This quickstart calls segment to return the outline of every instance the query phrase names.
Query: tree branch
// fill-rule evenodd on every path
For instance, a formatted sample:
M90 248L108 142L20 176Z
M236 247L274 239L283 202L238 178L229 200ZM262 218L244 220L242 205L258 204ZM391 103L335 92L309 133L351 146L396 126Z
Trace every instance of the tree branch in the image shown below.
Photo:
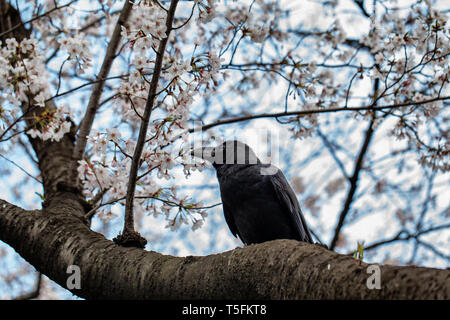
M321 131L318 127L316 130L319 136L323 142L325 146L340 169L343 175L346 179L350 179L350 178L347 173L344 165L337 155L336 152L335 148L331 142L328 139Z
M368 149L368 147L373 136L374 130L373 126L375 119L373 116L366 131L364 140L358 155L352 175L349 181L350 183L350 188L347 195L343 208L339 216L338 222L335 228L334 235L330 244L330 249L333 250L336 245L342 228L344 223L345 218L350 210L357 187L358 183L359 175L362 168L364 157Z
M28 300L33 299L38 297L40 293L41 284L42 280L42 274L39 272L37 272L37 276L36 283L34 288L31 292L15 297L14 300Z
M378 241L366 246L364 249L365 251L372 250L378 247L390 244L399 241L407 241L411 239L420 237L422 235L432 232L441 230L448 229L450 228L450 224L443 224L445 225L434 226L436 227L431 227L425 230L423 230L414 234L408 233L407 231L403 230L402 230L392 237L391 238ZM353 252L349 253L347 254L352 254Z
M45 199L50 200L58 191L58 185L63 185L76 187L76 182L70 178L70 169L73 164L72 158L74 130L71 127L71 131L67 134L58 142L54 142L49 140L45 141L33 138L27 135L38 159L38 165L41 172ZM21 19L20 13L6 1L0 0L0 32L10 29L13 26L18 26L12 32L18 43L31 35L31 29L25 29ZM34 116L38 114L40 108L31 104L33 94L29 94L28 101L23 101L21 106L22 112L22 116L25 120L28 127L35 126ZM53 100L45 101L46 110L56 110L56 106ZM79 200L84 201L79 193Z
M354 3L358 6L362 13L365 17L370 18L370 15L364 7L364 0L354 0Z
M94 86L90 97L86 111L80 126L77 142L73 152L73 158L76 160L82 160L85 150L88 136L91 130L105 83L104 81L97 81ZM127 21L133 5L132 1L127 0L124 5L120 14L109 43L106 52L100 71L95 80L105 79L107 78L113 62L116 56L116 52L121 38L121 28ZM76 172L76 167L72 171Z
M67 3L65 4L60 6L56 6L53 8L44 13L34 17L27 21L23 22L21 22L0 33L0 38L4 37L5 36L9 33L13 32L19 28L23 27L27 24L44 17L47 16L53 12L69 6L78 1L79 0L74 0Z
M202 257L195 256L177 257L137 249L118 246L100 234L91 230L76 216L82 209L70 200L70 193L60 196L58 203L41 211L26 211L0 199L0 239L11 246L38 270L62 286L67 288L67 279L72 275L67 273L68 266L75 265L80 268L81 289L68 289L77 296L88 299L450 299L450 271L428 268L380 265L381 279L381 290L369 290L366 284L371 275L367 271L368 265L364 263L359 264L353 258L330 251L318 246L291 240L277 240Z
M160 40L153 73L143 116L142 117L140 129L138 138L134 152L131 166L126 196L125 215L124 227L121 235L114 239L115 242L125 246L134 246L143 248L147 241L138 234L134 229L134 220L133 209L136 184L140 161L145 142L149 122L156 96L156 92L159 79L161 72L165 49L172 30L173 21L178 0L172 0L167 14L166 23L166 37Z

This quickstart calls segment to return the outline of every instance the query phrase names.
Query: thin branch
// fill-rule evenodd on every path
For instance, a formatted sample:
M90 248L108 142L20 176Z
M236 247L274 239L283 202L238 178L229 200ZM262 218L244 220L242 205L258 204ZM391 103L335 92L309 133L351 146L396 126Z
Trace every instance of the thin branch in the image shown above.
M370 143L374 133L374 129L373 125L375 120L375 116L373 116L366 131L364 140L358 155L355 165L353 173L349 181L350 183L350 188L347 195L342 211L340 212L338 222L335 228L334 235L330 244L330 250L333 250L335 247L339 238L340 232L344 224L344 221L347 215L350 210L358 184L359 176L362 166L365 154L367 153L368 147Z
M68 58L64 60L60 67L58 74L58 83L56 93L55 95L58 95L59 93L60 88L61 86L62 72L64 65L68 60L69 62L69 56Z
M23 168L19 165L13 161L9 159L1 154L0 153L0 157L9 162L15 166L20 170L26 174L28 176L40 184L42 184L42 181L41 181L35 177L31 174L29 173Z
M127 76L128 75L117 75L119 76L114 76L106 78L98 79L87 82L80 85L76 87L70 89L64 92L55 94L55 95L45 100L45 102L47 102L54 99L74 92L84 87L103 82L103 83L108 80L120 79Z
M110 189L110 187L106 187L108 188L105 188L96 194L92 200L91 203L95 205L97 203L100 201L102 201L103 197Z
M138 139L136 145L132 161L126 196L125 219L123 232L122 235L131 234L138 235L134 230L133 201L134 201L138 170L140 165L140 161L146 138L147 131L151 114L156 96L157 87L161 72L165 49L172 29L173 20L178 0L172 0L167 14L166 25L166 30L167 37L160 40L154 70L151 81L147 101L145 106L143 118L141 122Z
M81 160L84 155L87 141L87 137L89 134L95 118L101 96L105 83L104 81L100 81L95 84L84 116L81 124L76 146L75 147L73 153L73 158L76 160ZM133 6L133 2L126 0L122 9L107 48L105 57L102 64L99 74L97 75L97 79L105 79L110 71L113 61L116 56L116 52L121 38L121 28L126 22Z
M35 107L33 108L31 108L27 109L24 113L13 121L3 132L0 136L0 142L2 142L10 139L17 134L15 133L8 137L4 139L3 138L9 130L10 130L19 122L26 119L26 114L30 112L33 109L33 110L37 108ZM25 132L28 128L28 127L25 130Z
M313 229L312 230L310 226L309 229L309 230L313 237L315 237L317 241L321 244L325 244L324 243L322 240Z
M188 210L200 210L209 209L222 205L222 203L216 203L211 205L199 207L190 207L184 206L181 204L173 201L152 196L136 196L135 199L148 199L157 200L166 204L173 207L179 207ZM91 219L94 216L98 209L104 206L115 204L120 201L122 201L126 199L126 197L122 197L120 198L116 198L100 204L96 206L88 212L87 212L85 216L87 219Z
M173 30L176 30L181 28L185 26L191 19L193 15L195 8L197 4L197 3L196 1L192 7L192 9L190 15L186 20L185 22L180 25L176 27L173 27Z
M364 16L366 16L368 19L370 16L370 15L364 7L364 0L354 0L354 2L360 9Z
M393 242L402 241L407 241L414 238L417 238L422 235L432 232L450 228L450 224L443 224L445 225L434 226L436 227L431 227L425 230L412 234L409 233L404 230L402 230L399 232L394 236L390 238L378 241L373 243L369 245L364 248L365 251L372 250L378 247L393 243Z
M42 280L42 274L39 272L37 272L37 277L35 287L31 292L24 294L14 298L14 300L28 300L33 299L38 297L40 293L40 291Z
M286 32L292 33L298 36L304 37L308 37L312 36L315 37L319 37L327 33L326 31L322 32L316 32L304 31L295 29L291 29ZM370 47L367 46L363 44L357 39L346 39L341 43L356 49L363 49L369 51L370 51Z

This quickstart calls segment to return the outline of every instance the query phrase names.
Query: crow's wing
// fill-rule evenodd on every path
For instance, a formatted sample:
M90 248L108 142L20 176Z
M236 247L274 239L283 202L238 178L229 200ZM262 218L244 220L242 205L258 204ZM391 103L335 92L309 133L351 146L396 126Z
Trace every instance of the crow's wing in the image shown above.
M235 237L238 237L238 231L231 211L225 203L223 200L222 203L224 214L225 219L228 226L230 230Z
M302 214L300 206L296 196L289 184L283 173L278 169L276 173L268 176L274 188L277 197L282 205L290 215L291 218L299 233L300 240L306 242L313 243L311 235L307 227L306 223Z

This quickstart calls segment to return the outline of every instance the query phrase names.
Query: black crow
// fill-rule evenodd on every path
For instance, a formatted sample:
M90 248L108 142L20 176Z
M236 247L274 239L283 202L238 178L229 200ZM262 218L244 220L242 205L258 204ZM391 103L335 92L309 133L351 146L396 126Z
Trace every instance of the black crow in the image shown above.
M191 154L211 162L217 173L225 219L233 235L239 237L245 245L254 244L277 239L292 239L312 243L313 241L303 216L296 196L282 172L270 164L263 164L256 156L252 149L244 143L235 140L227 141L215 148L209 147L194 150Z

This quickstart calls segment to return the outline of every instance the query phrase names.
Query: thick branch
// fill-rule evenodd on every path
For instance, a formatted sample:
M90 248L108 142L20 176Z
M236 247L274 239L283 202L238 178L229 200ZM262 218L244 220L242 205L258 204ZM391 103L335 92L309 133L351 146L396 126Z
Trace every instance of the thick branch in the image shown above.
M70 132L63 137L59 142L54 142L49 140L45 141L37 138L28 137L38 160L38 164L42 177L45 199L50 200L58 191L58 185L66 185L76 189L78 186L74 180L70 178L70 168L72 166L72 155L74 144L73 142L74 128L72 127ZM6 32L8 29L7 36L13 36L19 42L30 36L32 30L26 30L22 21L19 12L4 0L0 0L0 32ZM21 106L23 115L21 116L26 119L27 126L31 127L35 125L34 117L41 112L39 107L32 105L27 101L24 101ZM45 104L47 110L55 110L56 106L53 100L49 100ZM27 100L32 101L32 96L30 95ZM80 193L80 202L82 200Z
M95 82L82 123L81 123L76 146L73 152L73 158L76 160L81 160L84 154L87 141L87 136L89 135L94 120L105 83L104 81ZM120 14L109 43L106 52L99 74L97 75L97 79L106 79L108 75L115 57L116 57L116 53L121 37L121 28L127 21L133 5L133 1L125 1L125 3Z
M274 113L265 113L236 117L228 119L220 120L202 126L200 130L208 130L209 129L217 126L234 123L248 121L261 118L275 118L289 116L300 116L314 114L338 112L361 111L376 111L388 109L395 109L414 105L418 105L425 104L437 101L444 101L450 99L450 96L446 96L444 97L438 97L425 100L421 101L413 101L401 103L391 104L393 105L375 106L372 105L353 107L320 108L316 109L295 111ZM200 128L195 129L193 128L188 130L190 133L194 132L194 130L199 130Z
M299 30L291 30L287 31L301 37L312 37L310 36L319 37L323 35L328 33L326 32L315 32ZM370 48L360 43L358 39L345 39L343 42L345 45L358 49L370 50Z
M374 130L373 126L375 118L373 117L370 122L367 131L366 129L365 137L357 158L354 168L353 173L349 180L350 184L350 188L347 195L342 211L340 212L338 222L335 228L334 235L330 245L330 249L333 250L337 243L342 228L344 224L344 221L347 215L350 210L357 187L359 178L360 171L361 171L364 158L371 140L373 136Z
M3 43L7 38L11 38L13 37L19 42L28 37L31 33L31 31L26 29L21 19L20 14L14 7L10 5L8 1L0 0L0 39Z
M36 16L25 22L21 22L21 21L13 26L10 26L7 30L0 32L0 38L7 36L11 33L11 34L16 30L20 28L24 28L25 25L37 20L38 20L49 15L55 11L59 10L63 8L68 7L78 0L74 0L67 3L65 4L60 6L54 5L56 6L42 14Z
M381 290L371 290L366 286L369 276L365 262L360 265L353 259L325 249L321 247L291 240L278 240L203 257L175 257L133 248L126 248L116 245L98 233L92 231L75 216L76 211L83 210L70 200L70 194L61 195L59 203L42 211L26 211L0 199L0 239L10 245L39 271L64 287L70 274L66 273L68 265L78 265L81 271L81 289L70 289L73 293L83 298L100 299L437 299L450 299L450 271L428 268L387 266L381 266Z
M366 9L365 10L364 4L364 0L354 0L354 2L359 8L364 16L368 18L370 17L370 15Z
M425 230L420 231L415 233L408 233L407 231L403 230L400 231L395 235L391 238L380 240L368 245L364 248L365 251L372 250L381 246L391 244L395 242L402 241L408 241L412 239L416 239L425 234L432 232L450 228L450 224L443 224L445 225L434 226L436 227L431 227ZM350 252L347 254L351 254Z

